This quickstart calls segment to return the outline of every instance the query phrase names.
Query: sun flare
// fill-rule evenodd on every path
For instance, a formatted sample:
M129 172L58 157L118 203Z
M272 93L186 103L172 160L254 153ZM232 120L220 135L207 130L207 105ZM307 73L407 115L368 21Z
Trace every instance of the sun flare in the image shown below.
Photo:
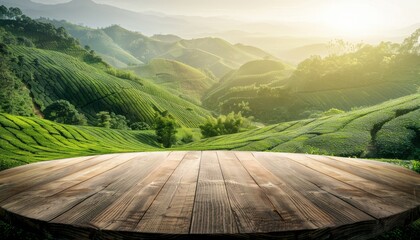
M381 22L381 17L379 12L373 7L367 4L355 3L351 3L337 3L326 8L326 10L323 16L324 23L330 27L338 34L348 36L355 36L368 35L378 30L380 26Z

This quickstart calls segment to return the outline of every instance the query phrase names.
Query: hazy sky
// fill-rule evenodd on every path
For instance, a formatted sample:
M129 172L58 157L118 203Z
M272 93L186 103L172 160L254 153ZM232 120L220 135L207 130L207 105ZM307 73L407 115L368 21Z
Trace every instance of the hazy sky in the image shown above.
M321 23L344 32L355 33L361 33L378 29L405 27L413 24L420 23L420 4L419 0L209 0L115 0L94 0L95 2L108 4L136 11L155 11L169 14L184 15L207 16L222 16L251 21L268 21L305 22ZM35 2L50 3L67 2L70 0L31 0Z

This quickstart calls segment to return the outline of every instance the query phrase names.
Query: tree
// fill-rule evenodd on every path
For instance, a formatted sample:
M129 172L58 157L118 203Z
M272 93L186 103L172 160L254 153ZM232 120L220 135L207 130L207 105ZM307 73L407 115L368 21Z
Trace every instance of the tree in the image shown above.
M152 128L145 122L135 122L131 124L130 127L133 130L149 130Z
M213 118L209 118L205 124L199 126L202 134L205 138L210 137L228 134L238 133L243 126L245 121L245 117L242 117L241 113L236 114L232 112L226 116L222 115L217 118L218 119Z
M9 13L9 10L3 5L1 5L0 8L0 19L4 19L8 17Z
M109 112L106 111L102 111L96 114L97 120L96 126L100 127L109 128L111 127L111 116Z
M109 126L113 129L128 130L129 128L127 124L127 120L125 116L121 115L116 115L116 114L112 112L110 115L111 119L110 122L111 126Z
M60 123L76 125L86 125L86 119L84 115L78 112L74 105L73 105L69 102L65 100L58 100L47 106L43 112L46 119L54 121Z
M157 137L158 142L162 143L162 145L166 148L170 148L176 141L176 133L177 133L175 120L172 117L168 116L160 116L156 118L156 129L155 129Z
M8 16L9 18L16 19L17 18L23 14L21 10L18 8L14 7L10 7L8 11Z

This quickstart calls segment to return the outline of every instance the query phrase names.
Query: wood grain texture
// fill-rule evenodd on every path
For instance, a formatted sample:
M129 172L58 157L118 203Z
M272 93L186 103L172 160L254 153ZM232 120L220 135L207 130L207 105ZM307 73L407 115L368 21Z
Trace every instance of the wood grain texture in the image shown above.
M420 175L403 168L375 161L299 154L247 152L209 151L191 151L187 152L163 152L115 154L67 159L32 164L0 172L0 216L64 239L112 239L199 238L224 239L228 238L243 239L255 238L310 239L367 239L399 225L406 224L420 217Z

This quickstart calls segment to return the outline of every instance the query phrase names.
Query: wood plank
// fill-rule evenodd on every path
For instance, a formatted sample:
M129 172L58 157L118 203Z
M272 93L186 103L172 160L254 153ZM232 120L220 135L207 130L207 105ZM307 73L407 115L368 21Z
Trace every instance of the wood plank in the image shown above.
M330 221L331 226L338 225L348 224L356 222L369 221L375 220L374 218L344 201L334 196L310 182L302 178L303 174L307 174L309 172L301 172L302 167L301 165L287 158L277 157L278 155L271 153L252 152L253 154L258 161L280 179L285 182L287 186L291 188L296 192L300 192L303 197L295 200L299 202L298 207L303 211L307 211L308 215L312 216L311 220L315 224L324 224ZM308 209L303 203L307 200L310 201L325 213L321 215L317 212L311 212L312 209ZM310 177L315 178L319 177L319 173L313 171ZM329 218L321 217L323 216L328 216Z
M380 165L376 165L375 163L371 163L366 160L356 160L340 158L331 157L313 156L309 157L313 159L337 168L351 173L373 182L375 182L392 187L398 191L402 191L415 196L420 200L420 173L413 176L408 174L406 175L394 171Z
M190 233L195 234L215 234L219 233L232 234L238 232L237 225L234 219L227 193L217 154L214 150L211 152L203 152L202 154L196 195L195 200L191 228Z
M75 205L99 191L103 189L114 180L111 178L102 178L101 176L104 172L111 171L135 157L138 154L124 154L110 160L108 159L99 164L95 165L59 179L36 187L15 196L7 200L3 206L6 210L13 212L19 212L20 214L30 218L35 218L44 221L49 221L70 209Z
M92 221L95 226L101 229L127 231L133 231L147 210L153 202L157 195L161 190L165 183L185 156L187 152L171 152L159 168L151 171L149 175L120 197L113 203L96 217Z
M30 171L34 172L45 171L52 167L57 167L55 168L60 169L70 164L74 164L78 162L90 159L96 156L86 156L84 157L79 157L71 158L56 160L44 161L33 163L28 164L12 168L0 171L0 179L1 183L6 182L12 180L17 181L16 177L20 178L26 176Z
M140 221L135 230L138 231L148 233L160 233L183 234L188 234L190 229L195 193L201 157L201 152L188 152L185 157L173 173L155 199L150 207Z
M305 198L299 193L288 187L286 183L276 176L269 170L256 160L252 152L235 152L235 154L242 164L258 185L264 192L270 200L273 205L282 218L281 225L275 230L278 231L297 230L308 229L314 229L320 227L325 227L332 224L328 215L327 215L318 207ZM319 219L327 219L327 221L321 222L317 222L317 226L309 220L314 217L307 212L317 213L316 214ZM305 211L300 210L301 206L305 206Z
M169 153L167 152L161 152L157 153L146 153L137 155L136 157L125 164L120 169L116 169L112 172L106 172L101 175L102 178L113 178L113 182L105 188L86 199L71 209L52 220L53 223L71 224L77 226L87 226L99 228L92 220L104 211L110 208L110 204L114 207L113 212L122 207L118 204L125 195L130 194L131 191L136 191L137 185L153 171L157 169L162 165ZM115 174L119 170L120 175ZM117 177L112 177L116 175Z
M419 174L418 173L409 169L393 164L390 163L373 160L365 159L352 158L338 157L333 157L329 156L326 158L331 158L342 161L346 162L350 160L355 163L361 164L368 167L372 169L384 169L387 171L393 171L398 173L405 178L410 176L416 178L416 180L419 176ZM313 155L314 157L318 157L318 155Z
M397 214L416 207L418 203L413 196L396 190L383 185L372 182L349 173L311 159L306 156L302 155L279 154L278 157L282 159L287 158L297 162L303 166L300 169L302 178L314 184L324 190L336 196L363 211L376 218L384 218L388 216ZM319 172L318 177L314 178L314 171Z
M238 160L233 152L217 152L229 199L237 223L238 229L240 233L248 233L269 232L281 226L282 219L277 211L266 195L262 190L255 182Z
M29 172L25 172L21 174L18 174L11 178L1 179L0 191L3 193L0 196L0 203L2 203L13 196L18 194L51 182L78 172L78 171L92 167L102 163L105 161L110 160L121 155L119 154L114 154L110 155L102 155L87 159L83 157L81 158L74 159L74 161L69 161L65 160L63 164L59 161L50 162L50 164L42 165L42 168L38 171L35 169L33 169Z

